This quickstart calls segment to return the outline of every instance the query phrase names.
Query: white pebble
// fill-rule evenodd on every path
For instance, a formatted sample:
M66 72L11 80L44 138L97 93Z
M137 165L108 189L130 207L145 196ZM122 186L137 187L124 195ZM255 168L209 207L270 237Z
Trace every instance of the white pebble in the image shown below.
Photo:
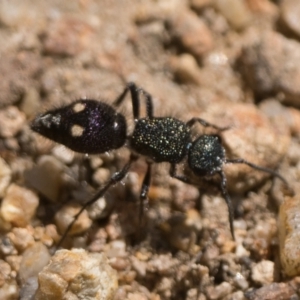
M272 283L274 280L274 262L266 260L264 260L256 264L252 267L252 272L251 276L252 280L261 285L268 284Z
M53 155L62 162L66 164L68 164L72 163L74 159L75 153L71 150L62 145L56 145L52 150Z
M42 194L49 200L54 202L58 201L61 189L63 182L63 175L64 167L62 163L58 160L52 156L46 155L42 155L38 161L36 166L25 174L26 180L30 185Z
M84 299L107 300L113 299L114 294L118 286L118 281L116 271L111 268L104 254L100 253L89 253L81 249L75 249L71 250L58 250L49 263L39 275L39 287L35 297L36 300L53 299Z
M278 225L279 233L280 257L284 273L289 276L295 276L300 275L300 211L300 207L299 196L296 196L292 198L287 198L282 204L280 208Z
M15 136L24 126L24 124L26 120L25 114L18 109L18 108L14 106L10 106L2 110L0 110L0 136L2 137L9 138Z
M27 226L30 222L35 213L39 203L39 199L37 195L32 191L28 189L18 186L16 184L12 184L8 187L6 195L3 199L0 211L2 216L4 220L16 226L23 227Z

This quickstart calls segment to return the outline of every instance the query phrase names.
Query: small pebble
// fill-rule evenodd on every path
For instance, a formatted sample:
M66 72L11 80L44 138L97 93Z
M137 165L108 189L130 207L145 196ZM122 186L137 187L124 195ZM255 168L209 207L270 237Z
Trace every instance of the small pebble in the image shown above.
M91 252L101 252L106 247L107 241L107 234L104 228L98 228L94 234L93 233L93 238L90 243L88 247L88 250Z
M225 300L246 300L244 294L244 292L242 291L237 291L233 293L224 299Z
M27 7L25 3L21 3L21 4L17 6L13 4L15 3L9 2L0 2L0 21L3 25L8 27L19 28L23 26L23 27L27 25L32 24L30 21L35 22L33 21L37 21L37 17L38 17L37 11L34 10L26 11L26 7Z
M6 46L10 47L12 46L10 42L15 39L16 35L20 37L19 34L6 36L12 36L11 40L6 42L5 37L2 41L2 54L0 68L0 73L3 76L0 82L0 107L7 107L1 111L1 116L6 110L6 112L10 110L9 106L19 101L23 96L25 92L31 84L33 80L33 77L37 76L37 72L41 71L43 64L40 54L32 51L21 51L18 45L8 49L8 51L3 50ZM17 115L19 120L23 119L20 127L20 124L13 124L12 120L8 116L8 124L2 128L3 123L6 121L1 117L0 121L1 125L1 130L8 131L9 135L12 133L11 128L13 131L21 129L25 124L25 114L21 112L21 114L15 106L13 110ZM27 39L28 37L33 31L29 30L24 30L24 39ZM0 7L0 15L3 11L5 16L7 14L7 9ZM15 14L16 6L12 5L11 13ZM20 51L17 56L14 47L18 47ZM25 6L22 11L26 11ZM25 14L28 15L28 10ZM1 0L0 5L3 3ZM0 23L3 24L1 19ZM19 26L23 28L23 25Z
M125 284L132 285L137 276L135 271L124 271L126 272L121 272L120 275L119 280L125 283Z
M10 278L11 270L11 269L10 265L6 262L2 260L0 260L0 286L4 286L2 285Z
M226 296L232 292L232 288L233 288L231 284L227 282L222 282L221 284L214 286L212 286L208 287L206 293L209 299L213 300L222 299Z
M234 277L234 282L235 284L239 289L243 290L243 291L248 289L249 288L249 284L247 280L244 275L239 272L237 272Z
M23 112L19 111L17 107L13 106L9 106L4 109L0 110L0 136L5 138L9 138L14 136L24 127L26 119L25 115Z
M111 212L113 208L116 201L116 199L110 195L106 194L105 197L102 197L95 202L87 208L88 213L90 218L93 220L97 220L102 219L108 216Z
M269 0L246 0L247 4L252 12L255 14L259 15L260 19L266 18L271 19L272 22L276 22L278 20L279 12L279 8L277 4L273 1Z
M210 269L211 270L215 268L219 263L218 262L218 257L220 256L220 252L219 248L214 245L212 245L205 248L201 257L201 264L202 264L209 267Z
M248 6L247 5L246 1L236 0L216 0L215 2L214 0L214 5L220 12L228 21L234 28L239 30L244 28L250 23L252 16Z
M9 255L5 257L6 262L10 265L11 269L17 272L19 272L21 260L22 260L22 256L18 255Z
M206 25L195 13L190 10L183 9L180 13L176 14L170 18L171 32L175 39L178 39L186 50L192 54L198 59L199 59L213 48L213 38L211 33L209 29Z
M7 234L12 243L18 251L22 253L23 251L34 244L34 239L32 235L32 231L31 231L26 228L22 228L16 227L12 229L12 231Z
M29 87L26 91L21 103L20 107L21 111L23 111L28 118L31 118L35 116L35 114L39 111L40 107L40 96L39 92L36 88L32 87Z
M246 299L253 300L257 300L268 299L272 300L283 299L287 299L291 300L294 299L296 300L300 298L297 295L297 291L299 291L299 284L296 283L292 281L289 283L282 282L280 283L274 283L266 285L258 289L253 289L249 291L245 292L245 295Z
M126 245L124 241L122 240L114 240L116 241L112 241L109 245L110 245L109 254L108 252L109 257L125 257L129 254L126 251Z
M283 272L289 276L295 276L300 275L300 215L300 209L299 196L298 193L295 197L289 198L287 197L280 207L279 214L278 226L279 232L279 239L280 253L281 263L283 268Z
M285 26L291 31L299 37L300 37L300 21L299 17L300 13L300 4L298 0L284 0L280 2L281 4L281 19Z
M75 215L78 213L81 208L81 206L75 205L64 205L55 215L54 219L60 233L64 233L68 226L73 220ZM69 233L70 235L74 235L82 233L89 229L92 223L92 222L88 216L88 214L86 210L85 209L73 225Z
M59 200L59 197L63 183L63 179L64 165L57 159L52 156L48 155L44 155L39 158L36 166L25 174L26 181L34 188L48 199L51 201L55 202Z
M20 292L20 300L33 300L34 298L34 296L38 288L38 281L37 277L31 277L27 279L27 280L22 286Z
M55 146L52 150L53 155L58 159L65 164L70 164L73 162L75 155L75 154L73 151L62 145L55 145Z
M100 186L104 184L110 180L111 174L109 170L105 168L99 168L94 172L93 177L93 181Z
M0 157L0 198L2 198L4 197L8 186L9 186L11 179L12 172L8 164Z
M218 245L221 246L221 252L222 254L229 253L233 253L236 248L236 242L232 240L225 239L229 237L228 236L226 233L226 235L222 234L223 232L224 231L220 231L220 235L218 236L218 240L221 237L224 242L220 243L218 241Z
M120 271L125 271L131 268L130 262L127 260L129 259L122 258L120 257L110 258L110 264L115 270ZM140 275L144 274L143 272L143 268L141 269L139 269ZM133 262L131 262L132 263L132 267L134 268L137 273L138 271L133 265ZM137 266L137 268L140 268L140 266Z
M86 47L91 43L91 41L93 30L91 26L86 21L75 18L67 17L63 14L61 18L52 21L47 28L43 42L44 51L48 54L52 55L67 56L73 56L79 54Z
M57 234L56 226L53 224L48 224L50 225L42 226L36 226L34 229L33 236L36 241L40 241L45 245L49 247L50 247L53 245L53 241L59 239L58 232Z
M300 136L300 113L298 109L293 108L289 107L290 108L286 108L289 123L291 132L293 135Z
M213 2L213 0L191 0L189 1L191 6L191 7L197 11L200 11L207 6L212 4Z
M154 273L156 272L160 275L165 275L170 274L170 273L172 269L176 264L177 262L171 255L171 254L163 254L159 255L153 255L149 261L147 265L147 271Z
M252 266L251 272L251 276L252 280L261 285L272 283L274 280L274 262L266 260L263 260L258 263Z
M250 104L236 104L227 109L219 103L217 107L211 106L209 109L217 111L221 116L225 111L226 118L232 120L230 125L231 129L222 133L223 142L229 150L230 158L243 158L262 167L275 168L286 153L290 143L290 138L286 133L282 133L274 127L268 119L254 106ZM237 192L249 190L260 182L268 175L266 173L254 170L245 165L236 164L234 165L226 165L225 169L228 180L228 189Z
M12 184L8 187L6 195L3 199L0 210L2 216L5 221L9 222L15 226L24 227L30 224L31 219L35 216L35 213L39 203L39 199L37 195L32 191L26 188L19 186L15 184Z
M47 265L51 257L49 252L46 246L45 246L40 242L36 242L30 247L26 249L22 255L22 257L20 265L19 275L20 279L23 284L30 278L33 277L37 277L39 272L41 272L43 268Z
M247 250L245 248L243 245L244 244L238 243L236 247L236 249L235 253L237 257L248 257L250 256L250 252Z
M7 137L4 141L5 147L10 150L14 152L14 151L16 152L20 151L20 146L17 139L12 137L8 138Z
M288 38L274 31L258 32L254 31L253 33L253 38L249 38L249 42L244 46L239 64L245 72L244 73L246 81L257 95L264 96L267 94L281 93L281 98L284 103L300 107L300 89L299 85L300 71L300 65L294 63L300 60L300 46L299 42Z
M18 300L19 290L17 283L15 279L15 275L13 273L9 264L2 260L0 260L0 299L7 300Z
M200 85L202 76L201 75L201 71L198 65L196 60L192 55L188 54L182 54L179 56L175 56L171 57L170 64L170 66L176 78L182 82L189 83L197 84Z
M185 8L184 6L185 4L183 1L179 0L164 0L157 2L156 2L154 6L153 3L141 2L141 5L137 6L135 13L134 19L136 23L142 24L144 23L148 23L151 21L162 19L164 20L175 14Z
M113 224L109 224L105 226L105 228L108 238L109 239L113 241L121 237L122 235L122 234L121 230L119 226L117 227Z
M11 241L7 236L3 236L0 240L0 253L5 256L12 255L17 255L18 251L15 248Z
M132 257L131 261L132 267L137 273L139 277L144 277L146 276L147 266L147 262L141 261L134 257Z
M188 185L182 182L171 180L174 184L171 189L169 188L162 188L158 185L156 188L158 192L155 199L172 199L172 202L175 209L179 211L186 212L188 220L190 224L194 222L195 223L197 218L198 222L200 218L199 211L195 210L195 204L199 199L199 187L195 186ZM198 225L194 224L195 228L197 225L200 231L199 225L203 226L198 223Z
M163 299L170 299L172 294L172 290L174 289L175 281L170 278L166 277L163 277L157 285L156 288L155 288L158 293L161 294Z
M197 234L202 228L202 224L201 220L200 215L196 210L191 209L185 214L175 215L172 217L165 223L161 225L161 229L165 232L167 238L171 245L177 249L187 252L192 253L196 253L199 251L199 247L196 244L196 240Z
M101 157L97 156L91 156L90 160L89 160L91 168L94 170L95 170L103 165L103 159L102 161Z
M7 282L1 287L0 288L0 299L1 299L8 300L6 299L13 300L18 300L19 298L19 288L15 279L14 279Z
M116 271L112 269L108 263L107 258L101 253L89 253L81 249L75 249L71 250L60 250L55 253L50 262L39 274L38 278L39 284L38 290L35 296L35 300L42 300L46 299L50 300L65 299L84 299L107 300L112 300L118 285L118 280Z

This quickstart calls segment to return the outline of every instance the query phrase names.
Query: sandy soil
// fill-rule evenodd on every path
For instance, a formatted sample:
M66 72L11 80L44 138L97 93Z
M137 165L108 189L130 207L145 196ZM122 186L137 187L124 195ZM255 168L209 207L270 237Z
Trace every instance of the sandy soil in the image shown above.
M230 235L227 206L218 189L218 177L208 181L188 174L194 184L188 185L170 177L168 164L154 166L148 204L144 212L143 225L139 223L139 194L146 167L143 157L136 162L123 182L115 186L81 217L62 248L85 248L89 253L102 252L108 257L108 262L117 272L118 286L113 299L202 299L298 299L299 273L298 239L288 239L298 235L297 223L290 225L289 218L297 221L299 168L300 102L300 21L300 5L297 1L239 0L142 0L89 0L73 1L1 0L0 5L0 196L2 200L0 211L0 299L34 299L38 284L38 274L48 263L58 241L72 216L128 159L130 151L126 148L98 155L77 154L32 132L29 125L34 116L53 107L59 107L81 98L101 100L111 104L123 90L127 82L132 81L152 95L155 116L171 116L187 121L193 117L200 117L216 125L231 128L220 133L228 158L243 158L261 166L277 170L296 192L292 198L287 188L279 179L243 165L224 165L228 183L228 189L235 207L235 242ZM130 96L119 109L126 116L130 132L134 126ZM56 299L80 299L64 290ZM196 126L192 137L213 131ZM280 203L294 200L296 204L283 206L278 220ZM188 168L183 164L182 171L189 173ZM86 297L86 299L112 299L108 298Z

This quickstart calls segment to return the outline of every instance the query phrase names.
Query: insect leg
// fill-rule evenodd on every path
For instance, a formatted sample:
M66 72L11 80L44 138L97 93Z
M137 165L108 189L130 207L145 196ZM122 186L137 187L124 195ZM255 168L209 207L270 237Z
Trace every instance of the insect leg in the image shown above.
M218 174L220 175L221 179L220 186L222 194L226 202L228 207L229 217L230 229L233 240L235 240L234 228L233 226L234 214L232 202L227 190L226 183L227 182L225 174L223 171L219 171Z
M196 123L200 123L202 126L207 127L211 127L219 131L223 131L227 130L231 128L230 126L224 127L220 127L211 123L210 123L205 120L201 118L200 118L195 117L191 119L185 124L189 127L191 127Z
M132 155L128 163L118 172L114 173L110 179L103 188L99 189L97 193L89 200L85 203L79 211L74 217L72 221L68 226L57 245L57 249L61 246L67 235L76 221L85 209L89 206L95 202L100 198L103 197L107 190L112 186L119 182L126 176L133 161L134 161L138 158L134 155Z

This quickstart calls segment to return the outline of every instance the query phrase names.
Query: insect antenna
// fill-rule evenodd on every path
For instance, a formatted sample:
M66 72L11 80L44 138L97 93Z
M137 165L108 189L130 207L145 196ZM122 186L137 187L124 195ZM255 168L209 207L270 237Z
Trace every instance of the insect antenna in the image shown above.
M85 203L84 203L82 207L79 211L74 217L73 219L64 232L55 249L59 249L76 221L80 215L81 215L84 210L95 202L100 198L104 196L107 190L113 185L114 185L119 182L125 177L129 170L132 163L136 158L133 154L129 162L125 165L121 171L114 173L110 179L103 188L98 191L92 198Z
M268 173L281 180L286 186L292 195L294 195L294 191L290 186L286 179L281 175L277 172L271 169L264 167L262 167L247 161L247 160L240 158L236 159L226 159L225 163L228 164L245 164L249 166L254 169L256 169L263 172Z

